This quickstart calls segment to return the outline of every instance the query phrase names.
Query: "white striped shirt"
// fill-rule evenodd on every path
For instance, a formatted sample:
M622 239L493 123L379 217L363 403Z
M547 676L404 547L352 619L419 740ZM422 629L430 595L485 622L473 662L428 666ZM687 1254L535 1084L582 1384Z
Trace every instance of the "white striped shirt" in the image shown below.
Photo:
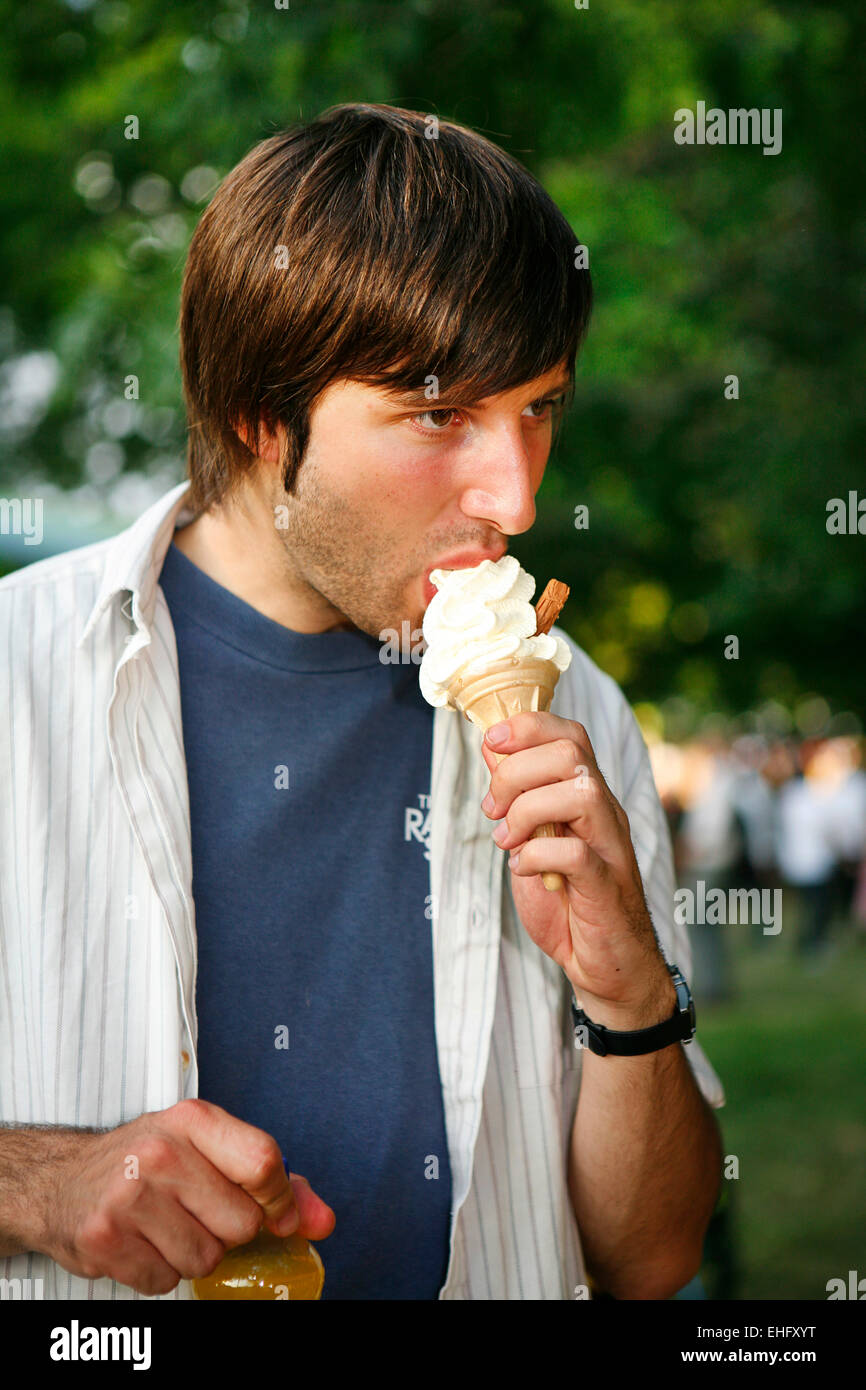
M110 1128L197 1094L195 985L196 956L189 810L175 635L158 578L174 529L192 520L185 483L173 488L119 536L27 566L0 581L0 695L4 716L0 747L0 952L0 1120ZM570 985L563 971L533 943L515 913L505 855L492 841L492 824L479 808L490 778L480 751L481 732L452 711L439 709L433 719L430 836L435 1029L453 1185L450 1260L439 1299L570 1299L586 1279L581 1243L567 1188L567 1161L581 1075L581 1051L573 1046ZM674 883L669 833L640 730L621 690L560 628L574 659L557 684L552 711L585 724L604 777L627 813L653 923L665 958L691 977L691 953L686 927L674 922ZM34 1251L0 1260L0 1277L42 1279L45 1298L140 1298L135 1291L108 1278L87 1281ZM696 1039L684 1050L702 1092L713 1107L725 1104L719 1080ZM167 1298L191 1298L191 1284L183 1279Z

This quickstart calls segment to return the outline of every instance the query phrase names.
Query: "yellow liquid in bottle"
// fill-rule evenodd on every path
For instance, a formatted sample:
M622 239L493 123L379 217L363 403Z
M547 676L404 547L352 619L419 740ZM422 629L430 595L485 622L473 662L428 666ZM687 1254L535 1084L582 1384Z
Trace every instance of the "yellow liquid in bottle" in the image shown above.
M211 1275L192 1280L195 1297L201 1300L241 1299L246 1300L320 1300L324 1279L324 1267L318 1252L309 1240L296 1234L279 1238L263 1228L252 1242L228 1251Z

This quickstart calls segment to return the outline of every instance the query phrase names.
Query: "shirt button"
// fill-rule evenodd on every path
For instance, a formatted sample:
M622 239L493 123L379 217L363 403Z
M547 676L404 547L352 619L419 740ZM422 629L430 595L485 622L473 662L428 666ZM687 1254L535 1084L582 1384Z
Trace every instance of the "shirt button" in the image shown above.
M190 1054L186 1050L182 1050L181 1055L182 1063L184 1069L188 1068L190 1064Z

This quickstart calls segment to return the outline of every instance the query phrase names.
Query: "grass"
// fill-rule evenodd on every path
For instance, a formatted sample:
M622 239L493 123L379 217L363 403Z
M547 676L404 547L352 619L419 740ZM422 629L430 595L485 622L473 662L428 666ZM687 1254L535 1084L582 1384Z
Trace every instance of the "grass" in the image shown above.
M794 954L797 926L776 936L749 940L749 926L727 926L734 989L730 1001L703 1005L697 996L698 1035L726 1090L726 1107L716 1112L722 1130L725 1154L739 1158L739 1178L724 1180L722 1204L708 1232L701 1279L708 1297L736 1299L827 1299L826 1281L855 1269L866 1275L866 933L838 919L833 925L831 954L818 963L806 963Z

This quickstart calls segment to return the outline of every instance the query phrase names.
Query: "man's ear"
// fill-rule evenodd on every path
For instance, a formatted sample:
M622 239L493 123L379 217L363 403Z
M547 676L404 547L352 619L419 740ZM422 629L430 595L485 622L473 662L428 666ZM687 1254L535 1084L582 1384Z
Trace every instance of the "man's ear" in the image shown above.
M252 428L245 420L232 421L233 427L241 440L255 456L273 464L279 463L280 455L281 436L279 432L282 427L278 425L276 433L270 431L263 421L259 423L258 438L254 441Z

